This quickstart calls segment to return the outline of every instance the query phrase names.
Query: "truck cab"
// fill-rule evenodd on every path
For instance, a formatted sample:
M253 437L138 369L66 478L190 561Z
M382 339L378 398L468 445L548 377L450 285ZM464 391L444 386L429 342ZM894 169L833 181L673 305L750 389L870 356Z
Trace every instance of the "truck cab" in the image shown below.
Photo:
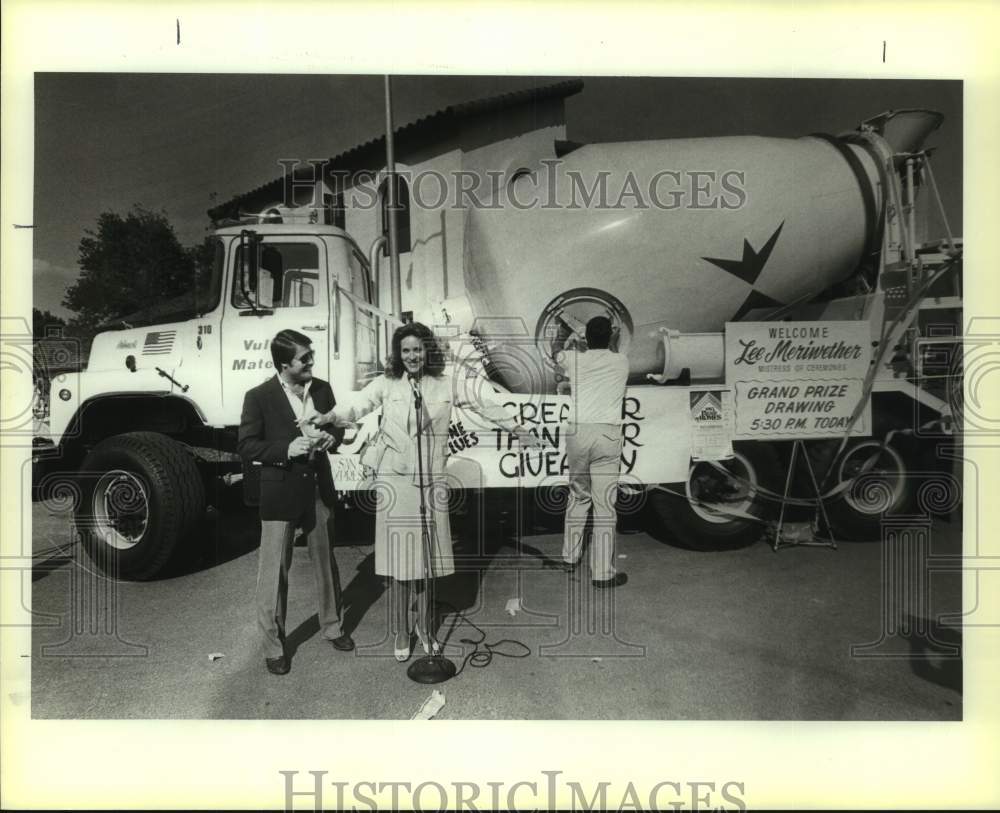
M95 399L112 394L127 403L130 413L159 401L158 411L165 411L164 401L180 401L173 409L194 414L205 427L220 430L237 426L244 392L274 374L268 340L282 329L293 329L311 337L316 354L315 371L319 377L336 380L340 386L355 390L378 372L378 360L384 347L373 302L374 291L367 259L345 231L332 227L266 223L252 229L236 227L220 229L215 235L215 266L209 283L202 288L200 301L183 320L136 326L124 322L121 327L95 336L86 373L57 380L54 387L59 396L52 405L49 435L55 444L86 441L86 427L73 425L87 411L91 422L99 410L88 409ZM130 422L121 410L112 410L127 426Z
M59 376L53 382L48 436L66 462L79 466L80 502L76 515L90 550L119 575L135 578L153 577L172 559L203 513L212 478L197 450L207 450L208 458L233 457L244 392L274 374L268 341L280 330L293 329L310 337L315 351L315 375L336 382L338 391L357 389L379 373L388 325L374 306L375 291L368 258L346 232L330 225L264 222L225 227L215 232L213 270L183 302L157 305L148 324L122 323L95 336L86 372Z

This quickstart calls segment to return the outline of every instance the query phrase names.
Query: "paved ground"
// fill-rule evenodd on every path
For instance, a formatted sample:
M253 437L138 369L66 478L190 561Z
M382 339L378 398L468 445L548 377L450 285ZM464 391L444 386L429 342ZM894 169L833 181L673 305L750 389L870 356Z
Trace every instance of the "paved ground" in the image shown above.
M708 554L681 550L638 530L620 535L618 565L630 575L623 589L594 593L586 573L582 580L542 566L544 557L559 554L559 521L528 528L518 545L509 516L491 504L477 521L456 522L460 572L442 582L438 596L444 616L440 633L461 673L442 687L447 703L437 716L444 719L558 719L961 720L961 660L945 651L961 644L957 629L938 627L932 619L961 607L958 574L935 574L923 588L884 574L881 543L842 543L838 550L796 547L775 553L763 542L742 550ZM204 555L184 573L150 583L109 583L84 567L70 544L70 521L55 503L36 503L33 510L35 565L33 578L32 715L37 718L410 718L432 689L410 681L391 653L382 583L374 574L372 550L364 523L341 524L337 550L348 620L359 649L351 654L337 653L319 636L306 548L295 548L287 629L294 652L291 674L279 678L266 673L257 647L251 607L257 560L257 525L249 510L213 514L198 540ZM961 528L936 521L928 544L930 556L959 553ZM520 609L513 617L505 610L511 598L520 598ZM852 657L851 646L875 645Z

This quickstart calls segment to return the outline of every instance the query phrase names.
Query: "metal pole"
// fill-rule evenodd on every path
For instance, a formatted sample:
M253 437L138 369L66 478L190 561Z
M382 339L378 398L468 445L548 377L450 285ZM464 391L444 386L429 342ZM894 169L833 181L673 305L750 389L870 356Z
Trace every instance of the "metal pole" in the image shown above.
M422 395L418 384L414 392L414 406L416 431L419 489L419 506L421 530L421 541L423 552L423 574L425 601L425 606L420 619L421 628L430 639L433 635L434 630L430 627L430 621L432 602L432 590L431 559L433 555L427 517L426 498L423 460ZM434 654L437 654L437 644L435 640L432 645L434 649Z
M950 227L935 180L928 155L924 154L924 163L934 196L937 204L938 210L943 222L950 250L955 252L955 246Z
M916 232L915 194L914 183L914 162L912 157L907 157L906 162L907 211L908 229L912 246L911 259L916 258L917 239ZM916 277L919 273L919 264L915 264L916 267L910 269L909 274L915 285L922 281Z
M433 551L428 523L425 487L423 449L423 401L419 383L413 383L413 388L416 431L421 533L421 540L423 548L424 594L424 602L418 602L418 612L423 631L431 643L431 652L411 664L407 671L408 677L415 682L426 684L434 684L443 682L456 675L456 666L441 654L440 647L434 636L430 621L433 615L433 593L432 562ZM432 475L428 471L428 480Z
M387 178L388 241L390 261L391 304L393 314L397 320L402 320L401 287L397 237L396 185L394 149L394 129L392 111L391 78L388 74L384 78L385 97Z
M908 157L906 161L907 195L908 220L909 230L915 251L917 239L916 234L916 217L915 190L914 161L912 157Z
M909 262L913 259L909 236L907 232L906 216L901 189L901 180L894 167L891 158L887 162L887 170L886 175L892 197L893 208L895 209L895 222L900 235L900 241L904 261ZM909 286L909 276L907 278Z
M380 254L387 241L385 236L379 235L373 242L369 250L368 258L370 271L372 275L373 289L373 303L376 307L380 307L380 293L381 285L380 262Z

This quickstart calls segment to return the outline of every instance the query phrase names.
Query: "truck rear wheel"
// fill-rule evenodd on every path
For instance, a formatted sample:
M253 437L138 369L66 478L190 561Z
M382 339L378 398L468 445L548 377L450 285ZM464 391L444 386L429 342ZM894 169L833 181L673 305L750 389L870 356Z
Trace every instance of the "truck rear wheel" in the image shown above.
M682 547L703 551L726 550L748 546L760 539L764 529L763 523L749 517L765 518L773 505L759 489L780 489L776 482L779 467L777 455L769 444L760 442L734 444L734 458L716 463L696 462L691 464L687 482L651 489L648 502L653 516L670 533L670 541Z
M845 482L852 481L850 485L828 500L825 507L835 537L853 541L880 541L882 520L886 515L905 514L912 505L916 494L916 483L913 476L908 450L901 445L885 444L877 438L860 438L850 440L842 453L834 459L840 441L824 441L812 445L809 451L816 473L826 493Z
M92 449L81 468L82 495L76 513L76 523L89 556L102 571L120 578L142 580L153 578L167 567L190 538L205 511L204 486L194 458L183 445L163 435L149 432L134 432L107 438Z

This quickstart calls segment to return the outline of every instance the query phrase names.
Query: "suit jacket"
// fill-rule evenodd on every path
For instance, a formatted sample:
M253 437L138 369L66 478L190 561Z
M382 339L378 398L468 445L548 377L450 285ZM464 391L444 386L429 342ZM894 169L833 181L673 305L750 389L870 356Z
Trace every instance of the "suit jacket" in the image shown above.
M334 414L338 423L349 423L381 406L382 414L378 435L362 460L382 475L412 475L414 484L419 483L414 398L409 380L405 377L397 379L383 375L373 380L362 391L345 396L345 403L335 409ZM423 405L422 414L423 466L426 479L443 474L448 450L448 432L454 406L470 409L492 423L509 430L516 426L515 420L486 380L470 378L465 370L448 365L440 376L423 376L420 383Z
M333 479L327 452L316 453L311 461L303 457L288 460L288 447L292 440L302 434L296 424L296 417L276 375L245 393L238 439L237 450L248 470L255 463L260 463L260 516L262 520L296 521L314 510L316 487L326 506L333 506L335 499ZM336 402L330 384L315 377L310 386L310 394L315 411L321 413L331 410ZM342 437L342 430L331 431L333 426L324 427L338 438Z

